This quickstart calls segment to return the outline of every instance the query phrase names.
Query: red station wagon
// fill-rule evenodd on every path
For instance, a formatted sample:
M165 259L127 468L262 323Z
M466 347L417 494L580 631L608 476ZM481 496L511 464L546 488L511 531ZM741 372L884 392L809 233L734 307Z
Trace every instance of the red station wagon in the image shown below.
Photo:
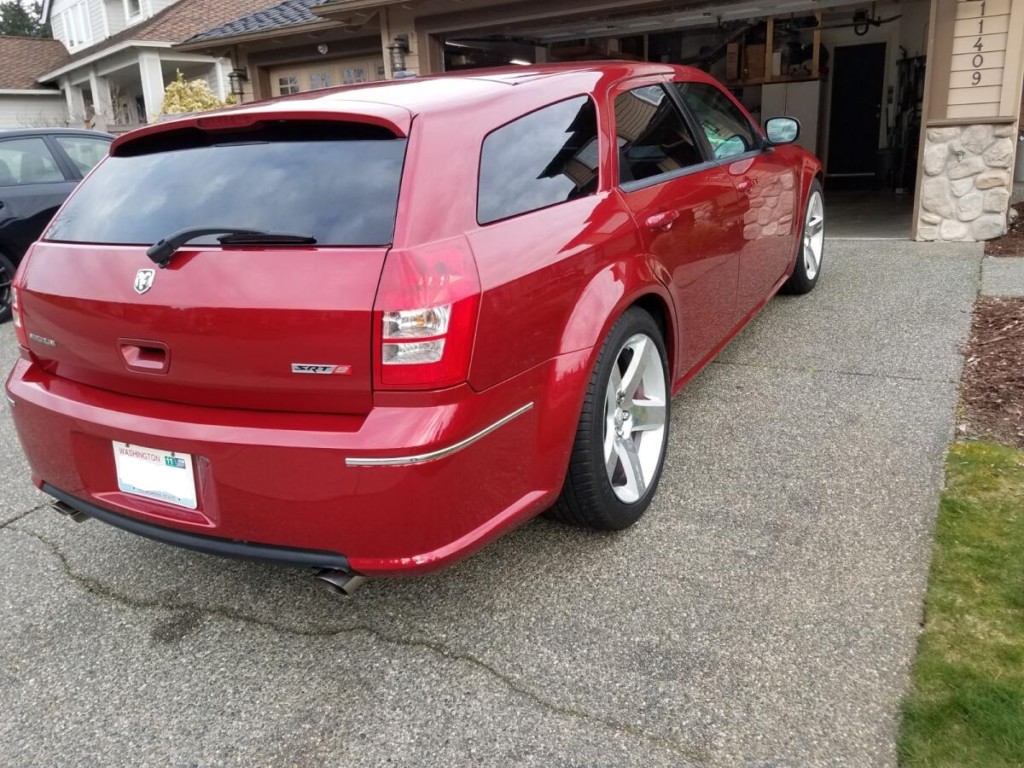
M670 399L781 289L807 293L818 279L823 247L821 165L794 144L800 125L787 117L768 121L764 134L719 83L697 70L664 65L604 62L494 70L319 91L149 126L119 138L27 255L14 282L14 320L21 355L7 381L7 399L37 486L57 499L56 508L78 520L95 518L150 538L210 553L315 567L322 582L345 594L366 577L423 573L454 562L544 510L562 521L600 529L623 529L639 519L656 492L668 440Z

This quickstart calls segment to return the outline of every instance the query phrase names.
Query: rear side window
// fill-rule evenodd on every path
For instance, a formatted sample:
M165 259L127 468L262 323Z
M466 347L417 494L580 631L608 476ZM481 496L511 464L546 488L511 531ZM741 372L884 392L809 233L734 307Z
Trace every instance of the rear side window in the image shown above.
M679 111L660 85L636 88L620 94L615 99L616 128L619 153L619 182L624 183L648 179L704 163L704 159L695 139Z
M596 112L592 100L582 96L544 107L491 132L483 141L478 194L478 223L485 224L595 193L597 189L599 161Z
M107 155L111 141L103 139L84 136L56 135L53 138L67 154L82 175L86 174L101 160Z
M683 100L692 111L701 125L714 153L715 159L724 159L745 153L759 148L760 144L757 134L750 122L729 98L715 86L704 83L677 83L673 84Z
M321 246L387 245L392 241L406 142L381 129L350 124L275 124L266 128L234 134L208 133L193 128L138 139L101 163L71 198L47 232L47 239L68 242L149 245L181 229L199 226L245 228L312 235ZM195 242L216 243L212 237Z
M63 182L65 179L45 141L40 136L0 141L0 186L8 186L55 182Z

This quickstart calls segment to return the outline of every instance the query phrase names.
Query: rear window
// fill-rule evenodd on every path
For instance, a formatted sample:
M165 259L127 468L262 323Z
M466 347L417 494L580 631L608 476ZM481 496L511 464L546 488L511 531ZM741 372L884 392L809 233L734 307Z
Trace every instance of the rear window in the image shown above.
M406 142L379 128L349 124L275 124L269 127L228 134L188 129L146 137L121 147L117 155L107 158L79 188L49 228L47 239L64 242L149 245L181 229L200 226L246 228L312 235L320 246L388 245L392 239ZM194 241L216 243L212 237Z

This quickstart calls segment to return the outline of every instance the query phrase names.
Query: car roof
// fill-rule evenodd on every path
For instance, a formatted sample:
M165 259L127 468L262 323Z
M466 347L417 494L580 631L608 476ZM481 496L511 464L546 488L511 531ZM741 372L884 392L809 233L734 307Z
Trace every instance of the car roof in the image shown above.
M406 109L415 115L457 107L487 96L499 96L511 87L533 86L541 88L556 81L562 84L575 81L581 90L589 90L597 79L604 77L619 79L649 75L661 75L699 71L671 65L624 61L602 61L518 66L468 70L394 80L373 82L299 93L245 106L284 102L307 109L330 111L354 102L386 104Z
M676 75L698 80L709 80L708 75L700 70L672 65L625 61L598 61L479 69L321 89L243 104L144 126L117 138L111 148L111 155L127 153L143 141L161 134L194 127L213 130L247 126L267 118L285 119L348 120L378 125L400 136L407 136L413 119L420 115L477 108L482 102L529 90L541 97L548 89L562 99L567 92L590 93L602 82L611 83L634 77Z
M97 131L82 128L82 129L59 127L52 128L1 129L0 130L0 138L8 138L25 136L50 135L83 135L112 140L115 139L113 135Z

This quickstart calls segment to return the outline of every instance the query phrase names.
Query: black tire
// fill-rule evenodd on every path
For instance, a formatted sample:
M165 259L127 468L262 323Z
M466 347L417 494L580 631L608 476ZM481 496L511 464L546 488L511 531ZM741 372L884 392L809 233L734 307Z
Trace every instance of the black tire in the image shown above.
M807 262L804 255L805 245L808 234L809 213L815 194L822 203L822 215L824 215L824 198L822 186L819 180L815 179L812 183L808 193L807 205L802 213L802 221L800 238L797 245L797 251L794 272L782 288L783 293L799 295L809 293L816 285L820 277L824 259L824 239L822 239L821 252L817 266L813 274L809 274Z
M16 270L14 264L2 253L0 253L0 323L8 321L12 315L11 305L13 297L13 291L11 286Z
M632 307L616 322L602 346L587 389L566 476L560 497L547 515L564 523L600 530L622 530L632 525L643 515L656 492L663 468L669 428L671 391L666 352L661 330L650 314L637 307ZM606 397L613 367L618 364L620 374L624 372L621 357L626 358L634 353L626 351L627 342L638 334L646 335L653 343L661 362L664 384L664 429L659 435L654 432L639 432L638 446L650 435L661 440L660 452L655 469L639 498L632 502L624 502L614 490L604 459L604 440L607 433Z

